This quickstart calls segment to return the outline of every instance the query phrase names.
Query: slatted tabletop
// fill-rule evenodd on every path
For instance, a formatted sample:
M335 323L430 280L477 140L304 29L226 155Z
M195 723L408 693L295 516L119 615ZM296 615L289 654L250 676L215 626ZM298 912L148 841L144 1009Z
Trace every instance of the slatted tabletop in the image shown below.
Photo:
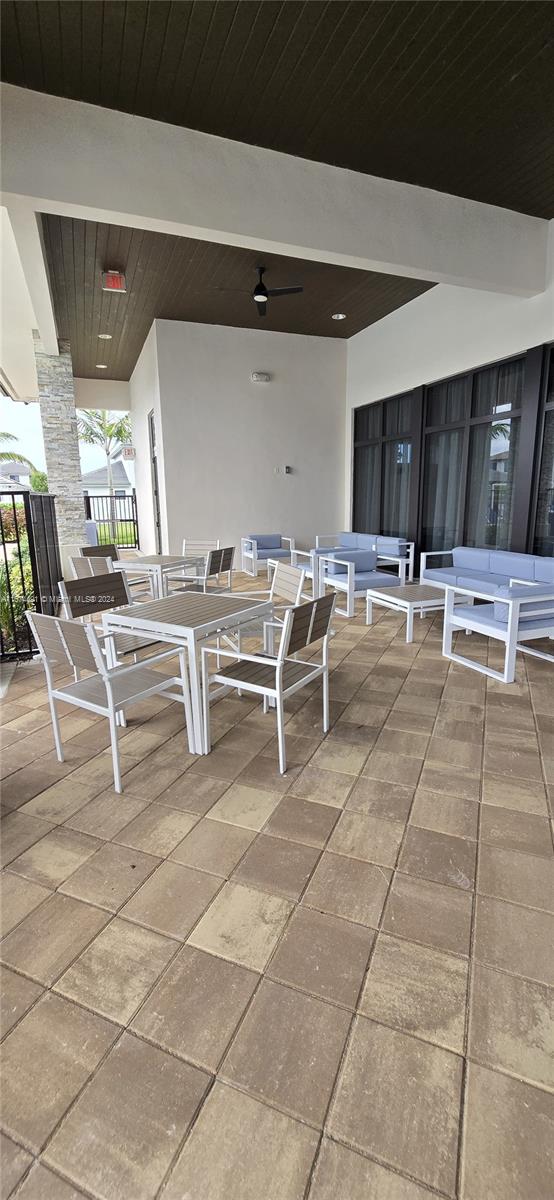
M139 605L126 606L109 614L108 620L111 625L148 628L169 633L178 628L185 630L195 630L238 615L271 608L269 602L250 600L243 596L224 595L195 592L183 592Z
M131 569L143 567L160 567L177 568L186 565L196 565L199 563L203 563L205 559L204 555L197 556L173 555L162 554L158 555L146 555L128 559L118 560L117 565L118 569Z

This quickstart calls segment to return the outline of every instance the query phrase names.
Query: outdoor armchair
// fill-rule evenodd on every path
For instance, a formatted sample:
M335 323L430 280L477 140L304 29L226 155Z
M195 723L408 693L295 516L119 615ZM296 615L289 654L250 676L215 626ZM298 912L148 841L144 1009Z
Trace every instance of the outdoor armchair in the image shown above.
M518 651L554 663L554 655L543 650L533 649L523 643L537 639L554 638L554 585L515 583L510 586L497 588L492 599L490 590L479 590L474 587L464 588L457 584L445 584L445 601L443 639L443 655L448 659L505 683L512 683L515 677L516 657ZM504 668L499 671L453 651L453 634L461 629L469 633L478 633L501 642L505 645ZM460 594L468 597L468 605L460 605ZM472 605L475 599L488 601L484 604Z

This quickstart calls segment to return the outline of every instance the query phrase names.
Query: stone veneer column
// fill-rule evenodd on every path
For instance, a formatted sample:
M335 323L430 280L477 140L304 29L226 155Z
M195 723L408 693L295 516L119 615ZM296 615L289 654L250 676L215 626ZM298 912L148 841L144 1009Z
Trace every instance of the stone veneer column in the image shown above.
M49 489L56 497L56 513L60 546L63 560L65 547L81 546L85 540L85 517L71 354L68 342L59 342L60 356L45 354L39 340L35 336L35 353L44 444Z

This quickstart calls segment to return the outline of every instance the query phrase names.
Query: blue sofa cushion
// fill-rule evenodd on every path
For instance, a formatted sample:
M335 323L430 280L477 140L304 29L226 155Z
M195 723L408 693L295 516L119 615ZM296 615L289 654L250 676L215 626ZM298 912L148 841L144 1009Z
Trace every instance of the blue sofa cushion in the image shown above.
M372 550L376 549L377 535L369 533L365 533L361 534L357 534L357 548L361 550Z
M358 534L350 532L344 531L339 533L338 538L338 543L339 547L343 547L349 549L358 549Z
M487 594L494 595L499 586L509 585L509 576L499 576L489 572L482 572L476 571L465 575L457 573L456 583L463 588L473 588L477 591L481 591Z
M426 568L423 577L425 581L436 581L442 583L456 583L458 573L455 566L440 568Z
M492 551L490 554L490 570L498 575L503 575L511 577L533 580L534 576L534 560L533 556L502 551Z
M470 570L489 571L490 567L489 562L490 556L490 552L485 549L461 546L453 548L452 552L453 560L453 565L458 568L462 568L466 571Z
M275 548L273 549L258 549L257 557L260 561L272 558L278 559L282 557L289 557L289 548Z
M406 552L405 539L380 536L377 538L376 549L382 554L388 554L406 557Z
M376 570L375 571L365 572L355 574L355 591L365 590L369 588L373 588L378 589L399 586L400 582L399 575Z
M533 559L534 567L534 579L536 581L554 584L554 558L537 557Z
M258 550L263 549L277 549L281 548L281 534L258 534L252 533L247 536L257 542Z
M501 597L530 600L520 608L520 621L525 623L531 614L544 613L551 609L548 623L554 625L554 586L540 585L533 586L519 585L498 588L494 604L494 619L507 624L508 618L509 606L501 602ZM542 601L533 602L533 592L543 595Z
M372 571L375 567L377 556L376 551L368 550L336 550L330 554L330 560L326 565L326 570L329 575L345 575L347 571L346 563L354 563L356 567L356 572L362 571ZM341 561L333 562L334 557Z

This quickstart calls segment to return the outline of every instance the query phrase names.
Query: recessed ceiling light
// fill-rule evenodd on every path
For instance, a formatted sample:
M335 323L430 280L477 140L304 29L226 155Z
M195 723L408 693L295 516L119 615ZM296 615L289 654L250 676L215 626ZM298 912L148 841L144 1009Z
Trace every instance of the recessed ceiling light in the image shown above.
M337 313L332 314L332 319L335 320L342 320L346 319L346 314L344 313L339 312Z
M112 335L108 333L100 333L99 335L98 333L98 338L104 340L112 340Z
M100 369L102 370L107 369L107 364L96 364L96 369Z

